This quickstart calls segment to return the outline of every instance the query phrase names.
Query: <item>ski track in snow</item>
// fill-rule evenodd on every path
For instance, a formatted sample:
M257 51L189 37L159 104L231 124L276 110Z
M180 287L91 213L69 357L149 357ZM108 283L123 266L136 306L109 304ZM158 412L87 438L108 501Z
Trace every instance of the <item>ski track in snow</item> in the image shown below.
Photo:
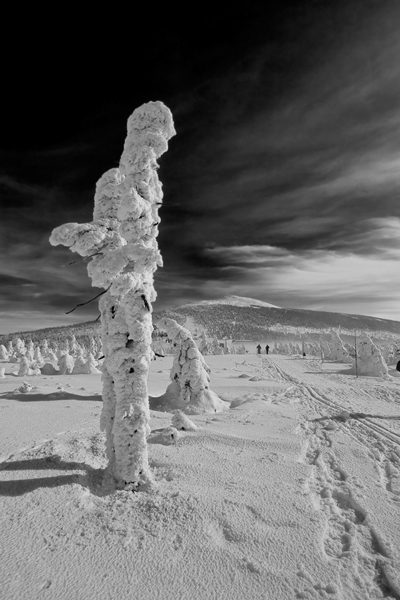
M398 543L400 532L399 514L400 508L400 440L399 421L384 420L378 423L371 418L353 420L343 423L329 419L342 411L372 413L377 403L381 412L383 401L386 415L400 417L400 389L388 389L388 384L374 378L368 382L368 378L355 379L349 384L342 375L325 374L317 362L292 359L288 362L275 357L263 357L263 362L273 363L281 378L293 383L303 412L303 420L300 424L305 440L300 460L312 466L311 476L303 482L304 490L309 494L316 511L324 514L325 521L321 537L321 549L328 559L336 561L342 582L348 581L350 573L357 574L355 582L360 588L360 594L353 598L400 598L400 551ZM387 494L385 510L391 510L393 514L392 522L397 532L397 548L387 545L374 523L374 514L370 515L358 499L360 488L365 488L359 479L347 473L336 453L335 429L362 445L378 475L381 487ZM328 418L320 420L310 420L309 415L317 412ZM311 374L304 367L314 369ZM354 582L350 582L350 587L354 590ZM289 388L292 398L294 388Z
M221 394L233 399L230 411L193 417L200 430L184 433L176 445L148 444L154 485L141 493L113 492L104 476L104 435L97 432L98 409L91 413L95 418L62 431L56 429L53 437L4 454L0 466L0 491L4 505L0 520L0 550L4 556L0 584L4 600L53 599L101 600L105 599L178 600L273 600L310 599L357 600L400 599L400 422L394 419L354 418L344 422L334 418L343 410L396 417L400 415L400 388L399 383L326 371L317 360L265 355L242 357L206 357L219 366ZM152 412L152 431L170 425L171 414ZM35 405L31 404L30 419L35 418Z

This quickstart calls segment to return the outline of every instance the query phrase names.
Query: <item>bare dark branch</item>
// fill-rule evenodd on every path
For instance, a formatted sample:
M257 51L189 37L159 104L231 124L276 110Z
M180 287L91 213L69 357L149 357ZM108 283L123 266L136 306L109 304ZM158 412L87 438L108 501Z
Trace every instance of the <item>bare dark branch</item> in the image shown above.
M70 266L78 263L86 259L94 257L94 256L102 254L101 252L97 252L93 254L88 256L81 257L81 258L71 262L67 263L66 267L67 266Z
M110 289L111 285L105 290L104 290L94 297L87 301L83 303L77 304L74 308L64 314L69 314L75 311L77 308L88 304L100 297L100 296L104 294Z

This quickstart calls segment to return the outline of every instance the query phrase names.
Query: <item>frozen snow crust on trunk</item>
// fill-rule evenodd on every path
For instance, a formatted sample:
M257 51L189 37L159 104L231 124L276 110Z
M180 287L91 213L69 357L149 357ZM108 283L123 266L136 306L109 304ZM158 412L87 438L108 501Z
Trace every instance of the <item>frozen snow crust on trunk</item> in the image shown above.
M161 102L149 102L135 110L128 120L128 131L119 167L107 171L97 183L93 221L85 224L69 223L55 229L50 238L52 245L63 244L82 256L93 257L87 268L94 286L107 289L100 302L104 364L102 368L103 390L103 408L100 427L106 431L106 445L110 471L119 485L128 485L135 489L150 479L147 451L147 437L150 431L147 382L149 366L153 356L151 348L152 318L151 304L156 298L153 282L154 271L163 264L156 239L160 220L157 212L162 200L162 188L157 175L157 158L168 149L168 141L175 133L171 111Z
M172 369L170 374L171 382L163 396L153 399L154 404L165 410L171 410L178 409L187 414L216 413L229 408L229 404L220 399L209 387L210 381L210 370L195 342L189 330L179 325L174 319L164 318L159 321L158 327L166 332L174 347L174 360Z

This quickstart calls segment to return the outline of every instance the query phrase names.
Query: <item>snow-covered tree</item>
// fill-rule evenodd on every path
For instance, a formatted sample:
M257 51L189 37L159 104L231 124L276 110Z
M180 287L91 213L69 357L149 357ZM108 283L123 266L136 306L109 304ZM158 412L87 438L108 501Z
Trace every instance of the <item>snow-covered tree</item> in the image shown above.
M91 353L89 353L87 361L80 359L76 359L73 371L73 374L101 374L101 371L97 369L96 365L96 361Z
M49 350L49 344L47 339L43 339L40 344L40 348L42 356L46 356Z
M59 357L58 362L59 374L72 374L74 367L74 359L70 354L66 353L64 353Z
M22 339L18 337L16 338L15 338L13 342L14 350L15 355L19 358L24 355L26 350L25 345Z
M7 361L9 360L9 355L5 346L4 345L0 345L0 360Z
M85 365L86 362L82 351L74 360L74 365L73 374L81 373L84 372L80 369Z
M350 372L360 375L381 376L388 376L388 367L379 349L368 335L364 334L357 340L357 359L356 363L352 368Z
M17 376L21 377L22 376L26 376L31 374L31 371L28 359L24 356L22 356L20 362L19 370L17 374Z
M352 360L340 337L336 331L332 331L329 346L329 355L325 357L328 361L329 360L345 363L349 363Z
M204 355L209 354L209 345L207 341L206 335L204 330L203 330L200 337L199 344L199 348L200 352Z
M56 354L52 351L54 350L49 349L45 357L45 361L53 363L57 363L58 359Z
M162 198L162 190L157 174L157 158L168 149L168 141L175 133L171 112L162 102L149 102L134 111L128 121L128 132L119 167L106 172L97 183L93 221L85 224L69 223L54 230L50 239L53 245L63 244L83 256L92 257L87 268L93 285L105 289L100 301L102 340L105 359L103 367L103 407L100 427L106 431L106 444L109 468L119 487L134 489L150 480L151 476L148 462L147 443L150 416L147 385L148 373L153 354L151 347L152 323L152 304L156 297L153 281L155 269L163 264L157 243L159 219L158 211Z
M168 404L174 409L179 409L188 414L195 414L220 412L230 406L222 400L210 388L210 370L195 342L189 330L181 326L174 319L164 318L158 322L158 327L166 331L174 349L174 360L170 375L171 382L164 397L164 402Z
M34 351L33 355L33 359L35 362L37 366L42 366L44 365L44 361L39 346L37 346Z
M94 337L91 337L89 343L88 351L95 356L97 355L98 350L98 346Z

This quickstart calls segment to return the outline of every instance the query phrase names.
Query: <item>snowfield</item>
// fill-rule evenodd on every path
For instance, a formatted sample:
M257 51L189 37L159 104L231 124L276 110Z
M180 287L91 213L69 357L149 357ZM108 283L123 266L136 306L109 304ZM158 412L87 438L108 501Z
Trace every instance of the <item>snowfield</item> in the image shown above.
M172 424L172 413L151 410L149 453L154 482L140 492L114 491L102 472L105 466L104 437L98 430L101 407L101 377L97 375L66 375L17 377L18 364L1 363L7 374L0 382L1 435L0 442L0 550L2 558L0 580L1 600L112 600L290 600L295 599L370 600L400 597L400 378L355 377L344 372L349 366L293 356L247 355L206 356L211 371L211 386L221 399L229 402L231 408L220 413L189 416L199 429L180 431L176 441L159 434ZM172 356L152 362L149 383L151 397L162 396L169 383ZM35 387L30 393L14 392L25 380Z

